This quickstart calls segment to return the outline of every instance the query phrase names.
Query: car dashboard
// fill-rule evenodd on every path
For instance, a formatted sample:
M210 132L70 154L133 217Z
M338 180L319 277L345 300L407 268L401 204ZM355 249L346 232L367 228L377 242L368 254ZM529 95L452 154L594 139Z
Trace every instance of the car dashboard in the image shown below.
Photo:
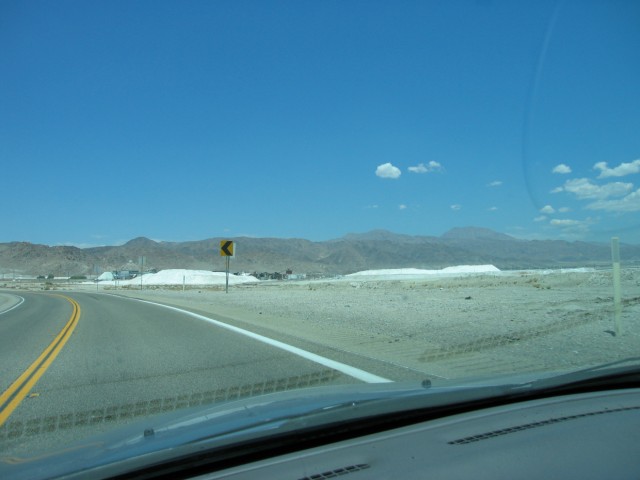
M350 479L417 478L473 478L477 479L518 478L637 478L640 467L640 388L562 396L509 404L433 420L259 461L195 477L202 479L242 479L246 478L312 480L346 477Z

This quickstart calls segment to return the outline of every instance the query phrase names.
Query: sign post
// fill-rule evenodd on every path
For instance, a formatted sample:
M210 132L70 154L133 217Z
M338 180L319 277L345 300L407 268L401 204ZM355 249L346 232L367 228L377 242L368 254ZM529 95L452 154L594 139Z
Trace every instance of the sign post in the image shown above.
M613 268L612 272L613 276L614 302L614 311L615 333L616 336L620 336L622 332L621 319L622 304L621 301L621 267L620 262L619 237L612 237L611 242L612 258Z
M145 256L141 256L139 257L140 271L140 288L142 291L143 287L143 280L142 278L143 274L143 270L146 259L146 257Z
M221 240L220 243L220 255L225 257L226 269L226 274L225 293L228 293L229 274L230 266L230 258L235 256L235 246L233 241L229 240Z
M225 289L225 293L228 293L229 276L230 264L230 258L228 255L226 258L226 276Z

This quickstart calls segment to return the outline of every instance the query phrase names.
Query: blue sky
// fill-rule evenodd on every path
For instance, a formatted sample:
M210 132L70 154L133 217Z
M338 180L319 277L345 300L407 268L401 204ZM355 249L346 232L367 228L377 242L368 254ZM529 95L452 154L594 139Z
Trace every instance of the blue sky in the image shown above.
M379 228L413 235L439 235L456 226L482 226L521 238L607 241L613 234L630 243L640 243L640 2L380 1L136 1L4 1L0 5L0 144L3 209L0 240L85 246L118 244L138 236L167 241L196 240L219 236L296 237L323 240Z

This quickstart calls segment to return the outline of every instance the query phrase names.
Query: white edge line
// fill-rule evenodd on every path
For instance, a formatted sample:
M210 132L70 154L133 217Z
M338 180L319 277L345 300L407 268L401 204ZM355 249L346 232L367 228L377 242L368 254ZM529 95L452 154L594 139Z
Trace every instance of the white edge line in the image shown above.
M211 323L215 325L246 336L272 346L289 352L314 362L328 367L352 377L367 383L389 383L393 380L378 376L360 369L327 358L270 338L222 322L208 317L175 307L145 300L128 297L128 298L142 302L162 307L182 313Z
M14 309L19 307L25 300L23 297L17 295L7 294L7 295L19 298L20 299L19 303L16 304L9 308L5 310L0 312L0 316L1 315L13 310Z

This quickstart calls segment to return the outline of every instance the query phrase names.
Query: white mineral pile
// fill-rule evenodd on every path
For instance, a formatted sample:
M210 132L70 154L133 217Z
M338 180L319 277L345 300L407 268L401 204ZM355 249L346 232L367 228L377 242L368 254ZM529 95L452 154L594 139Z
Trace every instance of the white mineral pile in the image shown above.
M224 285L226 282L226 273L200 270L176 269L170 269L166 270L162 270L157 273L143 275L142 278L139 277L128 280L122 280L118 284L123 286L130 285L140 285L141 280L143 285L154 285L158 286L163 285ZM248 283L255 283L259 280L250 275L241 275L229 274L229 284L234 285Z
M462 265L448 267L438 270L430 270L411 268L392 269L368 270L346 275L349 278L361 278L389 279L412 278L440 276L462 276L472 274L500 273L498 268L492 265Z

